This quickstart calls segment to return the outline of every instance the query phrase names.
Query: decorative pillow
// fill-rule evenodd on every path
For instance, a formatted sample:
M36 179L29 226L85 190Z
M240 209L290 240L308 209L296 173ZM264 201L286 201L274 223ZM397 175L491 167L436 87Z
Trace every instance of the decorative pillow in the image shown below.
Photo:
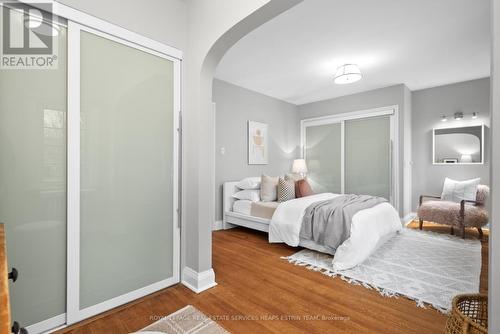
M234 194L233 194L232 198L233 197L240 200L249 200L253 202L261 201L260 200L260 191L258 190L253 190L247 189L249 190L242 190Z
M250 178L246 178L240 181L236 184L236 187L243 190L260 189L261 179L260 177L248 177Z
M296 181L295 184L295 194L296 198L299 198L309 196L314 194L309 184L306 179L301 179L303 180Z
M464 181L457 181L447 178L445 178L442 195L441 196L442 199L448 201L459 202L462 200L476 200L477 189L480 182L480 178L473 179Z
M266 202L276 201L277 199L277 187L279 179L279 177L273 177L263 174L261 177L261 186L260 193L261 201Z
M284 202L295 198L295 181L293 180L286 180L286 178L284 178L280 177L279 179L277 188L278 202Z

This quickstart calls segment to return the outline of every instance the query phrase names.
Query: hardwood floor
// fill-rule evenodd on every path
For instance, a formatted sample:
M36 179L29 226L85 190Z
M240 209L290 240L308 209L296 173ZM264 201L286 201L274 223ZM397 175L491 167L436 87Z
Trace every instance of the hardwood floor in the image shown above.
M446 316L435 310L418 308L413 301L403 298L384 298L375 291L349 284L338 278L331 278L299 266L293 265L279 258L295 253L297 249L280 244L268 244L267 234L241 228L213 232L213 266L216 273L217 286L197 295L180 284L156 293L61 331L58 333L128 333L136 331L155 321L152 317L168 315L190 303L207 315L213 316L216 321L232 333L443 333ZM481 292L487 292L488 248L488 233L484 233L482 255ZM425 225L424 229L448 233L448 227ZM468 237L477 237L477 232L470 230ZM418 228L418 223L412 223L411 227Z

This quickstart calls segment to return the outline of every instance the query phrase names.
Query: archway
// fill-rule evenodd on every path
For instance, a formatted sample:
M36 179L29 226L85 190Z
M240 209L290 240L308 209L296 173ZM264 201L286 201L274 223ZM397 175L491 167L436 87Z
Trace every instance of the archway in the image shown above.
M186 72L184 103L186 108L183 114L183 134L182 181L183 185L182 206L182 232L183 256L181 264L183 269L182 280L184 284L196 292L200 292L215 285L215 274L212 268L211 231L215 208L214 194L215 186L215 165L214 161L215 139L215 127L212 106L212 84L216 68L225 53L239 40L254 29L304 0L228 0L215 3L194 0L191 4L189 22L189 43L185 66Z

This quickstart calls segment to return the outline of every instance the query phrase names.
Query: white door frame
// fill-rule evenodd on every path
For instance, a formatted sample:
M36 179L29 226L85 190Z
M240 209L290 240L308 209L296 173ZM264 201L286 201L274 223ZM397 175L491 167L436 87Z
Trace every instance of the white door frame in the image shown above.
M68 231L67 268L67 324L71 324L103 312L179 282L180 274L180 236L178 222L178 213L176 209L178 205L178 138L177 125L179 121L177 112L180 108L180 85L180 60L134 43L77 23L69 21L68 26L68 205L68 218L67 227ZM166 279L84 309L80 309L80 35L82 31L91 33L156 56L172 61L174 65L174 94L173 109L174 125L173 134L174 156L173 166L174 170L173 209L172 225L173 231L173 276Z
M159 290L176 283L180 281L180 228L178 211L180 194L179 174L180 168L180 135L181 89L181 65L183 57L182 51L103 20L52 0L17 0L36 8L44 9L39 3L43 4L49 2L53 4L52 11L54 15L67 20L68 32L68 108L67 143L68 147L67 162L67 272L67 312L26 327L30 333L50 332L61 328ZM79 34L81 30L87 31L172 61L174 65L174 78L173 111L174 115L173 148L174 161L173 218L173 277L150 285L85 309L79 310L79 199L80 158L79 154L80 142L80 105L79 101L80 83L80 45Z
M305 148L306 142L306 128L308 127L339 123L341 126L341 193L345 193L345 121L356 119L360 119L381 116L390 116L391 159L391 163L390 167L391 171L391 202L398 211L400 207L400 182L399 177L401 167L399 163L399 110L398 105L390 105L392 106L350 112L305 119L301 120L300 125L300 139L301 157L306 160L306 152Z

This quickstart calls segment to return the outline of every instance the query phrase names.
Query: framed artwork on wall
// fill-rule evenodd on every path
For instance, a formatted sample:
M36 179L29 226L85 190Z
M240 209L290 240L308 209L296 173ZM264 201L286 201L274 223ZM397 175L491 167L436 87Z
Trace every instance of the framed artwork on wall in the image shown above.
M252 121L248 121L247 133L248 137L248 165L261 165L268 164L268 125L264 123L256 122Z

